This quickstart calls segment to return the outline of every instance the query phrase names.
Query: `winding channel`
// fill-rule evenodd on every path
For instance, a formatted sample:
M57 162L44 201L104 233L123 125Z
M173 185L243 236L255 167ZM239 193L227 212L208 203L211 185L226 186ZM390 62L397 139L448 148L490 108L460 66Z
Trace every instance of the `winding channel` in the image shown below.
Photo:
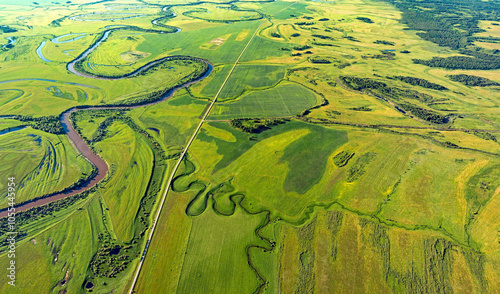
M135 29L135 27L117 27L106 30L98 40L76 58L67 64L67 70L76 75L88 78L106 80L115 80L133 77L148 70L154 66L170 60L187 59L193 60L204 63L207 67L207 70L195 79L175 87L167 91L157 99L153 101L135 105L127 105L113 106L109 105L95 106L79 106L68 109L60 115L60 120L65 133L69 138L74 147L90 162L95 166L96 172L89 178L80 185L74 188L67 188L61 192L58 192L40 197L26 202L20 203L16 208L16 212L22 212L34 207L41 206L85 191L93 187L105 177L109 169L105 161L91 150L82 138L77 133L70 121L71 114L80 110L117 109L127 110L159 103L168 99L178 90L188 86L201 80L208 76L213 71L213 65L205 59L186 56L170 56L161 58L150 62L131 72L120 77L102 77L79 71L75 68L75 64L88 56L93 51L104 41L106 40L113 31L123 29ZM0 210L0 218L6 217L8 212L6 207L5 209ZM175 33L180 31L180 28L173 32L158 31L158 33Z

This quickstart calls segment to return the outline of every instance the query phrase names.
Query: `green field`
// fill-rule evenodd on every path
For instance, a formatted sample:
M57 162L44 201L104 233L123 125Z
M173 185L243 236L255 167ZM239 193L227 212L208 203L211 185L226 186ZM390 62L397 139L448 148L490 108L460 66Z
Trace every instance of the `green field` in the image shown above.
M18 184L17 190L19 195L16 200L22 202L29 200L42 195L65 189L80 179L86 178L91 174L92 166L84 159L78 155L66 137L57 135L50 134L37 130L28 128L2 135L2 142L0 148L2 149L1 160L1 167L2 173L11 177L15 177ZM7 207L7 192L5 192L0 203L1 208ZM1 182L1 188L5 191L7 187L5 182Z
M278 117L293 116L298 114L305 109L315 105L317 101L316 95L307 89L299 85L293 84L283 84L267 90L256 91L243 95L239 100L234 102L217 103L210 116L210 119L230 119L239 118L262 117Z
M288 1L105 0L47 1L5 0L0 5L0 140L0 209L8 208L8 177L15 177L17 205L69 187L92 174L93 166L74 148L60 122L60 114L73 107L105 106L74 111L71 122L84 141L110 168L101 182L79 194L26 211L15 211L16 257L9 256L9 219L0 219L0 293L235 293L500 293L500 96L500 19L498 2L474 0L460 2L393 0ZM68 65L96 43L107 30L110 36L75 65L76 75ZM12 259L16 264L16 287L10 286L6 270ZM194 81L161 101L156 101L166 90ZM206 69L214 70L197 80Z

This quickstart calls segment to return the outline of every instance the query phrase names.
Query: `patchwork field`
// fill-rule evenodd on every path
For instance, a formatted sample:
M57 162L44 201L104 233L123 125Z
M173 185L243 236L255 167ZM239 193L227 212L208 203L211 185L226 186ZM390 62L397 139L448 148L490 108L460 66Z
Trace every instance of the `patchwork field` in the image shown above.
M500 293L500 46L500 3L475 0L460 2L392 0L294 1L105 0L48 1L6 0L0 3L0 160L0 214L7 216L15 201L15 216L0 218L0 267L6 269L14 262L16 275L0 274L0 293L441 293ZM12 252L11 235L15 235L15 257ZM71 196L72 188L82 188Z

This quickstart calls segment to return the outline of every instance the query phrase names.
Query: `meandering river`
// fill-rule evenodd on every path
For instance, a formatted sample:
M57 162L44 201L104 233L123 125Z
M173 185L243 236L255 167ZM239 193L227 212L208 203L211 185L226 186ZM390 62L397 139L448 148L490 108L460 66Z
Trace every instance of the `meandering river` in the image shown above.
M203 79L209 75L213 69L213 65L207 61L199 58L189 57L188 58L207 64L207 70L200 76L196 79L176 87L168 91L155 101L133 106L80 106L69 109L61 114L60 119L65 133L76 149L90 162L96 167L97 173L78 187L61 192L48 195L46 197L23 203L16 207L16 212L24 211L34 207L44 205L76 194L80 193L93 187L105 177L108 171L108 166L104 160L94 153L81 137L77 133L69 120L70 116L73 112L84 110L109 109L131 109L159 103L171 97L176 91L199 81ZM100 77L79 71L75 68L75 64L85 58L105 40L106 40L113 31L119 29L123 29L123 27L106 30L101 37L95 43L76 58L67 64L67 69L72 73L79 76L93 79L114 80L134 77L138 74L145 71L154 66L165 61L182 58L187 58L184 56L171 56L158 59L148 63L128 74L118 77ZM0 212L0 218L7 216L7 212L5 209ZM45 45L44 41L37 52ZM49 62L51 60L44 60Z

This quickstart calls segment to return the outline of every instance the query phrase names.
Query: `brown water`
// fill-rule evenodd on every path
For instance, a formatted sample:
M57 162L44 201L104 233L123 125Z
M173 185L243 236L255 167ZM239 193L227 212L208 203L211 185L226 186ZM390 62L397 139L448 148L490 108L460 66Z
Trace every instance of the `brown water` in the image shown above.
M195 58L196 60L204 62L208 65L208 70L201 76L195 80L179 86L167 92L157 101L140 105L128 106L84 106L76 108L72 108L62 113L60 119L64 130L70 141L83 156L96 167L97 173L87 181L83 182L80 186L47 196L43 198L24 203L16 207L15 212L25 211L31 208L44 205L85 191L93 187L105 177L109 168L105 161L92 151L85 142L78 134L73 127L69 119L70 116L73 112L86 110L107 109L122 109L126 110L156 104L168 99L179 89L186 87L203 79L209 75L214 67L206 60ZM163 58L149 63L134 71L134 72L123 77L111 78L94 77L87 74L78 72L74 67L75 63L86 56L100 44L104 40L107 38L111 30L104 33L102 38L99 40L90 48L76 59L67 64L68 70L77 75L92 78L110 80L133 76L142 71L146 70L155 64L163 61L172 57ZM0 218L8 216L8 211L5 209L0 212Z

